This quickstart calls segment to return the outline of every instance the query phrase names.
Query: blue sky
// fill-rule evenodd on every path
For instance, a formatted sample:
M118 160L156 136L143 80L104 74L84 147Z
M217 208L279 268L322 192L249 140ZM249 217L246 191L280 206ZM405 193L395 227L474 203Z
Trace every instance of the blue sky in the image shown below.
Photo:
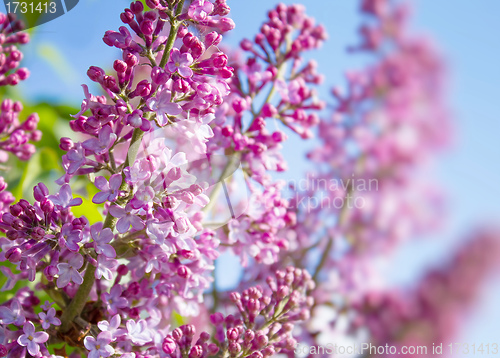
M450 197L450 210L448 224L443 232L426 241L408 244L393 261L400 268L392 279L397 282L409 282L424 264L439 263L453 245L456 237L462 236L476 225L491 221L499 222L500 206L500 170L498 157L500 144L500 29L500 2L495 0L472 1L468 0L441 1L429 0L414 1L414 17L412 22L414 30L431 36L441 49L449 65L449 100L455 119L457 129L455 145L450 152L440 158L434 174L441 180ZM79 4L67 14L36 29L25 53L25 64L31 69L32 77L20 87L24 94L34 100L64 100L78 107L82 97L80 83L89 83L85 72L92 65L110 68L118 52L101 42L104 31L122 26L118 15L128 3L120 0L80 0ZM322 50L312 54L319 64L319 71L326 75L326 83L320 92L326 96L331 85L341 83L344 71L360 66L361 61L345 54L345 47L356 42L356 27L360 20L356 10L357 1L336 0L300 1L308 8L308 13L326 26L330 37ZM237 44L243 36L252 36L265 17L266 10L278 2L266 0L228 0L237 28L226 40L231 44ZM467 342L490 338L500 317L500 309L492 309L500 297L500 289L486 291L480 309L466 333ZM285 156L289 158L301 157L306 150L314 146L315 142L297 145L298 141L292 139L285 149ZM292 168L291 174L296 176L304 169L299 165Z

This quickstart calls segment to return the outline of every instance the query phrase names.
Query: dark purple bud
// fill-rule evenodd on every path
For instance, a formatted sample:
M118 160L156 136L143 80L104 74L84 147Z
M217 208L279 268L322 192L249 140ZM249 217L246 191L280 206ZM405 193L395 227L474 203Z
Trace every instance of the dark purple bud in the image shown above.
M251 342L255 337L255 334L253 330L249 329L247 329L244 336L244 340L247 342Z
M129 9L125 9L125 11L124 12L120 14L120 18L123 23L128 24L134 20L134 16L133 12Z
M87 74L88 76L92 81L97 82L101 82L105 74L105 72L104 70L100 68L95 66L92 66L88 69Z
M220 323L224 322L224 317L221 312L217 312L215 313L210 315L210 320L212 324L217 325L222 324Z
M14 101L13 107L13 111L16 112L21 112L23 109L23 105L20 101L16 101L15 103Z
M182 331L185 336L191 339L194 336L195 332L195 326L190 324L189 325L185 325L181 326Z
M135 91L137 96L145 97L149 95L151 91L151 84L146 80L142 80L142 81L138 83Z
M23 229L25 224L23 220L16 218L11 224L12 228L16 230L21 230Z
M124 61L120 60L115 60L113 66L113 67L117 73L123 73L127 70L128 66L127 65Z
M17 204L13 204L15 205L10 206L10 212L12 215L17 217L18 216L23 212L23 210L21 206ZM5 223L5 218L4 221Z
M131 11L135 14L141 13L144 9L144 6L141 1L136 1L132 3L131 3L130 7Z
M58 274L58 269L57 267L53 265L48 265L44 270L44 275L49 278L53 278L54 276Z
M239 338L239 334L238 329L234 328L230 328L232 329L228 329L226 335L228 340L234 341L238 339Z
M152 69L151 74L151 76L153 83L159 86L165 84L168 80L170 75L166 73L165 70L157 66L156 66Z
M187 267L183 265L182 265L177 269L177 273L180 277L184 278L188 278L190 275L190 269Z
M44 229L40 227L37 227L37 228L33 230L32 235L33 238L37 240L41 240L45 235L46 234Z
M155 29L155 27L154 22L148 19L143 19L145 20L141 22L140 28L143 34L147 36L148 36L152 35Z
M0 344L0 357L3 357L7 355L8 351L6 347L2 344Z
M12 110L13 105L13 101L9 99L5 99L2 103L1 107L1 111L3 112L7 112Z
M172 337L168 336L164 339L164 340L162 344L162 348L165 353L168 354L172 354L175 352L176 348L176 343Z
M66 137L62 137L60 140L60 144L59 147L64 151L68 151L74 148L74 143L71 139Z
M47 199L45 199L42 204L41 207L42 211L46 213L50 213L53 212L54 208L54 205L51 200Z
M173 84L173 89L177 92L183 93L187 93L188 92L190 88L189 83L185 80L181 78L179 78L175 80Z
M241 301L241 294L237 292L232 292L230 295L230 299L233 303L237 303L237 302Z
M223 127L221 132L223 136L228 137L233 136L231 135L235 132L234 131L233 127L228 126L224 126L226 127Z
M219 348L216 344L212 343L210 343L207 348L208 354L209 356L213 356L215 355L219 352Z
M202 346L198 345L194 345L189 352L188 358L198 358L202 357L203 353L203 349Z
M247 51L251 50L253 46L253 44L250 40L246 39L245 39L240 42L240 48L241 46L242 50Z
M180 328L176 328L172 333L172 336L174 340L178 341L182 338L183 334L181 329Z
M146 0L146 4L149 8L154 9L155 9L160 6L160 1L158 0Z
M36 130L32 132L30 136L30 140L36 142L41 140L42 136L42 132L38 130Z
M127 266L123 264L121 265L119 265L117 269L117 273L122 276L124 276L128 274L129 270Z
M180 26L177 33L177 37L181 39L189 32L188 28L185 26Z
M17 247L12 247L14 248L9 249L5 255L5 258L11 262L12 263L19 262L22 256L22 251L21 249Z
M129 67L133 67L137 65L139 62L138 57L132 53L128 52L124 52L123 57L123 59L125 62Z
M29 115L25 122L22 124L22 128L27 131L31 131L35 130L39 121L39 119L38 114L34 113L30 115Z
M228 61L228 56L222 53L218 53L220 54L213 55L213 62L214 66L218 68L222 68L226 66Z
M194 252L189 250L181 250L177 252L179 255L186 259L193 259L195 256Z
M128 316L133 319L138 319L140 316L140 312L139 308L135 307L134 307L130 309L128 313Z
M21 234L16 230L9 230L8 232L7 230L6 237L10 240L15 240L20 237L21 237Z
M201 332L199 340L201 344L202 343L207 342L210 338L210 334L208 332L204 331L202 332Z
M103 79L103 86L108 89L109 89L113 92L119 92L119 91L116 80L113 76L111 76L106 75Z
M19 76L20 80L26 80L30 75L30 71L26 68L19 68L18 70L17 68L16 74Z
M258 347L260 349L266 346L268 346L267 345L269 341L268 337L262 331L259 331L258 333L257 331L257 335L255 339Z
M247 307L250 312L259 312L260 310L260 303L258 300L254 299L250 299L247 304Z
M240 351L241 353L241 346L240 344L235 342L231 342L229 345L228 349L229 351L232 355L237 355Z
M217 46L222 40L222 35L221 35L215 31L212 31L206 35L204 41L207 48L211 46Z
M270 357L276 354L276 352L274 348L274 346L270 346L268 347L267 347L261 351L264 357ZM292 349L293 351L293 348Z

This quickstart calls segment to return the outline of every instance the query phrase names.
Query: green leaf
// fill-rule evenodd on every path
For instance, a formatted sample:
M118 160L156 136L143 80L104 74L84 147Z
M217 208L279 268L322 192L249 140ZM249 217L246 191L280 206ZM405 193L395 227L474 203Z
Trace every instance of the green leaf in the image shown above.
M81 216L85 216L89 221L91 225L95 223L103 220L103 216L98 208L102 206L92 203L91 199L98 191L96 187L91 183L87 183L86 189L88 194L84 196L82 195L74 194L75 197L81 198L83 202L81 206L73 207L72 210L73 214L77 217Z

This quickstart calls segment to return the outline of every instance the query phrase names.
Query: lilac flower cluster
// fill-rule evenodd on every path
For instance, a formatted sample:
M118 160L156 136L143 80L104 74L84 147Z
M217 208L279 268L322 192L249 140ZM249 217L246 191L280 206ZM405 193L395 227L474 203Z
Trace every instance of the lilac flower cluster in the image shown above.
M327 36L323 26L315 24L313 19L307 16L303 6L281 4L268 13L269 20L263 24L253 41L246 39L240 43L246 59L232 63L236 74L229 82L231 92L226 101L217 111L217 126L208 144L209 152L216 153L223 148L225 153L229 153L240 161L243 171L252 179L248 183L250 194L250 211L232 220L223 234L222 244L241 257L241 262L245 267L252 260L269 265L278 261L279 253L287 250L289 244L281 232L295 224L293 213L289 208L289 203L282 195L284 183L272 181L270 172L287 170L287 165L280 152L287 136L278 124L292 130L305 139L313 135L311 129L319 123L319 118L315 112L325 107L324 103L318 99L313 86L321 83L322 77L316 71L316 64L313 60L303 65L303 56L305 52L319 48ZM238 192L239 188L235 187L233 192Z
M15 14L0 14L0 44L1 48L0 53L0 86L12 85L11 86L17 85L21 81L26 80L29 76L29 70L25 68L18 68L23 56L22 52L18 49L17 45L22 45L29 42L29 35L24 32L19 32L24 26L22 22L16 19Z
M395 339L381 316L367 309L363 287L370 283L370 259L411 235L429 230L434 221L420 215L438 199L427 189L415 199L407 195L414 186L413 173L448 142L441 126L449 122L442 102L442 64L427 42L405 35L405 8L382 0L363 0L362 9L372 20L361 28L362 44L352 49L372 53L377 61L364 70L349 74L347 94L334 89L335 109L331 120L320 120L319 113L326 105L318 99L314 87L323 81L314 61L303 63L304 52L318 49L326 38L325 30L306 15L303 6L278 4L253 40L242 40L239 54L221 51L222 34L234 28L226 0L150 0L133 2L119 16L125 26L104 33L104 43L121 51L111 73L92 65L86 74L103 92L96 96L83 84L85 98L70 124L75 138L61 138L63 176L55 182L61 187L51 195L45 183L34 186L34 203L22 199L10 206L14 199L1 191L0 260L9 264L0 268L8 280L2 290L12 290L17 283L36 282L21 289L8 301L0 304L0 355L12 358L70 356L142 358L269 357L278 354L292 355L298 340L314 345L324 333L349 335L366 326L374 341ZM289 132L307 140L317 129L322 146L308 155L322 169L316 178L343 179L353 177L378 180L377 192L363 192L369 205L362 208L309 209L298 205L299 199L319 194L313 190L293 190L298 196L286 200L284 182L272 180L272 172L285 171L287 166L280 152ZM7 100L1 105L0 124L4 129L0 149L27 160L34 150L30 143L40 138L34 114L21 124L17 118L22 106ZM238 255L245 272L236 291L229 295L218 292L214 263L223 250ZM470 260L481 261L489 252L479 249L461 255L454 273L438 280L446 286L450 297L469 298L456 283L457 274L477 278L486 271L491 260L484 260L484 270L470 273L463 269ZM241 185L231 175L235 168L241 168L250 197L247 207L220 224L223 209L217 198L222 185L227 197L241 194ZM102 214L102 221L92 222L73 213L84 201L73 194L72 182L88 180L98 190L89 198ZM455 315L440 316L433 290L434 276L425 280L414 303L430 322ZM375 308L386 308L394 314L400 327L412 326L416 317L397 316L400 299L375 301ZM1 16L5 44L25 41L24 35L14 34ZM358 194L353 184L329 192L330 199ZM5 46L7 68L15 63L15 51ZM73 354L50 346L64 342L73 349ZM51 298L41 306L38 292Z
M462 314L470 310L479 293L485 276L498 267L497 259L499 252L498 236L496 232L483 231L477 233L463 244L445 267L427 273L418 286L407 292L395 291L368 291L352 305L357 317L355 323L356 329L363 327L369 329L372 341L378 345L387 344L397 346L431 346L435 342L448 342L459 333Z
M193 343L193 338L196 334L194 325L185 325L175 329L162 341L162 349L168 357L177 358L185 356L199 358L208 356L241 357L261 358L273 356L278 353L293 352L296 342L292 335L294 323L308 319L310 310L314 302L308 294L314 287L314 283L307 271L290 267L283 271L277 271L274 275L267 278L268 289L264 290L260 285L246 289L241 294L234 291L231 295L231 300L238 310L238 314L224 316L221 312L210 315L210 323L215 327L215 333L212 337L216 343L210 343L210 335L207 331L200 334L198 340Z
M22 103L18 101L15 102L9 99L4 99L0 106L0 163L5 163L8 159L10 153L21 160L28 160L35 152L35 147L31 142L38 142L41 138L41 132L36 129L39 121L38 115L34 113L30 115L23 121L20 120L19 116L23 109ZM29 34L22 32L18 32L23 28L23 24L15 18L14 14L0 14L0 86L15 86L21 81L29 78L29 71L25 68L18 68L23 56L22 52L18 49L18 45L22 45L29 42ZM13 195L9 192L5 190L7 185L3 177L0 176L0 213L8 211L8 205L14 201Z

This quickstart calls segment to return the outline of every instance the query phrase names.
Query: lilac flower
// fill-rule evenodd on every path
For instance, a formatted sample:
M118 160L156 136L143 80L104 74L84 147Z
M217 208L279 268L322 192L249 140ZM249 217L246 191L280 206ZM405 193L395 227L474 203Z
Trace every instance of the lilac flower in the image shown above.
M69 223L65 223L67 224L64 224L61 230L61 238L65 239L66 244L65 244L68 249L74 252L78 252L80 248L78 244L78 243L82 241L81 233L83 233L79 230L75 230L73 229L73 225Z
M164 222L160 222L157 220L149 220L147 224L147 235L159 245L165 245L170 247L169 254L172 254L176 252L176 247L172 244L168 245L170 240L166 240L166 236L167 237L174 232L173 230L174 222L170 221Z
M143 186L138 189L130 203L131 203L132 208L137 209L146 206L151 203L152 203L154 198L155 198L155 193L154 189L150 186L149 185L147 186Z
M42 312L40 312L39 315L43 329L48 329L50 326L52 324L58 327L61 323L60 319L56 317L55 316L56 313L55 308L51 307L47 312L48 313Z
M24 334L18 337L17 341L19 345L26 347L30 355L35 356L39 355L40 349L39 344L43 344L48 340L49 336L46 332L35 332L35 328L32 322L27 321L23 327Z
M121 297L122 293L122 289L121 285L114 285L112 289L111 288L110 293L103 292L101 296L102 301L105 303L107 310L110 314L116 314L119 308L123 308L128 306L128 301L125 297Z
M95 243L95 250L97 254L102 254L109 258L116 258L116 250L108 243L113 240L114 236L110 228L102 229L102 223L98 223L91 226L90 230L91 236Z
M110 125L106 125L99 131L98 138L91 138L82 143L82 147L94 153L99 155L104 153L112 146L115 141L117 137L115 133L114 134Z
M91 336L85 337L84 342L85 347L89 350L88 358L108 357L115 353L114 348L108 344L112 342L111 332L102 332L98 334L97 339Z
M109 46L113 46L122 49L124 49L130 46L132 42L132 37L130 33L126 27L122 26L119 28L119 32L112 31L110 30L106 31L105 36L104 34L103 41Z
M126 330L122 328L119 328L121 324L121 318L119 314L116 314L111 318L109 322L105 320L98 322L98 326L101 331L110 333L113 341L118 337L123 335L126 334Z
M119 233L125 233L129 230L131 225L135 230L142 230L145 226L144 222L137 216L130 212L132 208L128 205L124 208L114 205L109 208L109 213L116 218L120 218L119 219L116 225L116 228Z
M74 149L69 150L67 154L63 156L63 161L66 161L67 165L66 170L67 174L73 174L84 165L88 162L83 148L79 143Z
M155 112L156 116L156 122L161 128L169 123L168 115L172 115L175 116L181 113L182 109L179 104L171 102L171 94L167 89L162 88L158 93L156 97L148 99L147 104L151 110Z
M46 300L44 304L40 306L44 311L48 311L54 303L47 300Z
M114 202L120 193L119 189L122 183L122 174L115 174L110 177L109 182L108 182L105 177L101 176L96 177L95 182L95 186L102 191L94 195L92 202L96 204L100 204L107 201Z
M188 78L194 74L190 66L193 62L193 57L188 53L182 53L182 55L178 49L173 49L170 55L170 58L167 64L167 68L171 73L178 72L181 77Z
M155 161L154 157L152 157L139 160L135 161L132 167L128 167L124 168L124 172L126 177L126 181L130 184L134 184L145 181L150 177L154 165L151 161Z
M194 0L189 7L188 12L188 16L192 19L196 21L201 21L206 20L208 15L214 10L214 8L213 4L206 0Z
M68 263L61 263L57 264L59 276L57 280L57 287L62 288L68 285L70 280L79 285L83 283L83 278L78 271L83 265L84 261L82 255L78 254L74 254L69 258Z
M79 206L83 202L81 198L73 198L71 188L69 184L64 184L60 189L58 194L54 195L50 195L49 198L59 209L64 209L68 208L72 206Z
M10 304L10 308L3 306L0 307L0 317L1 323L5 325L12 324L19 326L24 324L26 320L22 312L21 306L18 300L15 297Z
M146 321L141 319L137 323L133 320L128 320L126 324L127 330L127 338L131 340L135 344L139 345L143 345L149 342L153 339L151 332L147 327Z
M109 259L105 256L103 255L99 255L97 259L97 267L95 273L95 278L97 279L101 279L104 275L104 278L108 280L112 280L113 274L111 270L115 268L118 264L118 261L117 261L113 259Z

